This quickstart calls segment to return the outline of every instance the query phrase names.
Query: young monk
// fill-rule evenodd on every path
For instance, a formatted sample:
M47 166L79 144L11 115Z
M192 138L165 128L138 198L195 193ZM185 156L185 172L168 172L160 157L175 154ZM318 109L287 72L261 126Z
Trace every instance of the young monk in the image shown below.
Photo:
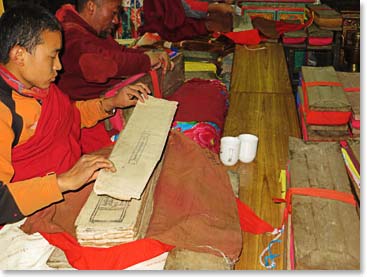
M100 169L115 171L114 165L107 159L98 155L81 155L80 140L81 128L91 127L100 120L112 115L115 108L135 105L138 100L143 102L150 92L147 86L141 83L123 88L114 97L73 102L53 83L62 67L59 56L62 46L62 38L61 27L56 18L42 7L23 4L6 11L0 18L0 163L0 224L16 222L29 215L55 202L63 201L64 194L78 189L95 179Z

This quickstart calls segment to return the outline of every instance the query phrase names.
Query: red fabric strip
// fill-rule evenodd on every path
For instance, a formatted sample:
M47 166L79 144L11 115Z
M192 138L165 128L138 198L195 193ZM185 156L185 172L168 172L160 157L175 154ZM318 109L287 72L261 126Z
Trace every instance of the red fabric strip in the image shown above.
M275 24L275 28L277 32L277 33L282 34L286 32L301 30L306 28L310 26L312 23L314 19L313 13L312 15L306 22L302 24L288 23L281 21L276 21Z
M351 116L351 112L347 112L325 111L313 111L309 110L306 114L306 122L311 125L342 125L347 124Z
M289 188L287 191L286 198L285 200L277 199L273 199L278 202L282 201L286 202L286 207L284 210L282 225L286 223L289 215L292 211L292 205L291 203L292 195L296 194L297 195L311 196L340 201L356 206L357 204L354 198L353 194L328 189L314 188Z
M340 201L356 206L356 202L354 198L353 194L328 189L314 188L289 188L287 191L286 199L287 207L288 211L289 209L289 213L291 213L291 198L294 194L298 195L311 196Z
M154 97L158 98L162 98L162 93L159 85L159 81L158 76L156 70L150 70L149 73L152 79L153 89L153 91Z
M360 92L360 87L352 87L348 88L344 88L344 91L347 92Z
M312 82L304 82L304 83L306 87L319 86L343 86L340 82L336 82L322 81L314 81Z

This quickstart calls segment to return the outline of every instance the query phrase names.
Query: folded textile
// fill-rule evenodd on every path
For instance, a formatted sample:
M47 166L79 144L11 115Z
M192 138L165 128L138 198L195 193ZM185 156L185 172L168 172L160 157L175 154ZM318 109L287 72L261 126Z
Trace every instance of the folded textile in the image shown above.
M291 220L294 239L294 259L293 263L294 269L307 270L333 270L360 269L360 222L350 184L338 142L304 142L300 139L289 137L289 182L290 190L294 191L292 198Z
M199 122L195 121L187 122L176 121L172 123L172 128L182 133L194 141L198 143L201 147L209 149L215 153L219 154L220 142L221 135L223 130L220 129L215 123L209 122Z
M173 94L167 97L167 100L177 101L179 103L177 112L174 118L174 121L184 121L188 122L193 121L204 122L206 121L215 123L222 131L223 129L228 107L228 92L224 84L217 80L204 80L195 78L186 82Z

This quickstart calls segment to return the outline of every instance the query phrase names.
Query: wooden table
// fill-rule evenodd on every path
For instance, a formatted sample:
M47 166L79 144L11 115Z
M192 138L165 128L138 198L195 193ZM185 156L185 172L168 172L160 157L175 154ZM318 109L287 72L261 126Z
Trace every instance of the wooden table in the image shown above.
M283 214L284 204L276 204L272 202L272 197L281 198L281 186L279 180L280 171L286 168L288 157L288 136L300 137L300 131L294 97L288 75L283 49L280 44L265 44L259 46L264 49L256 50L243 46L236 47L232 74L229 111L226 120L224 131L224 136L236 136L242 133L249 133L257 135L259 139L257 156L254 162L247 164L238 162L235 166L228 168L240 173L240 199L254 210L257 215L275 227L280 227ZM259 256L263 250L274 237L266 234L262 235L255 235L243 232L243 249L240 258L235 267L236 270L256 270L265 269L259 262ZM276 269L285 269L285 236L282 236L282 243L273 244L272 252L280 255L276 260Z

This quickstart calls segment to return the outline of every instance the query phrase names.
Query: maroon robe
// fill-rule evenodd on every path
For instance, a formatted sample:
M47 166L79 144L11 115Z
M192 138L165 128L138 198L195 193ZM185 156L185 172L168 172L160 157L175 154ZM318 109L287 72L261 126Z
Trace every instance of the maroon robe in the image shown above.
M146 32L156 32L160 35L162 39L174 42L195 37L195 36L208 35L209 33L206 28L205 23L205 19L197 19L186 17L184 9L180 0L144 0L144 25L138 28L139 34L143 34Z

